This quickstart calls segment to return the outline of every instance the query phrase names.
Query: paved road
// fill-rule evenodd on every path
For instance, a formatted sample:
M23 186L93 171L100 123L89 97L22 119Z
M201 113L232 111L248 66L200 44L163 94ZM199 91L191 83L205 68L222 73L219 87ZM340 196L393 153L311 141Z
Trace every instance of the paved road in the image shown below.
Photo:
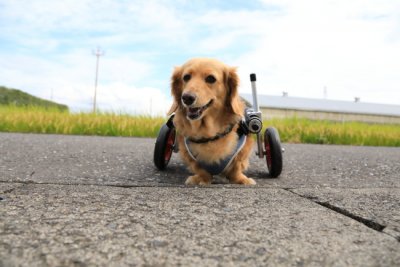
M265 162L253 157L248 175L256 179L258 184L253 187L233 186L218 178L217 183L207 187L185 187L183 183L188 173L176 154L165 172L156 171L152 163L154 139L91 137L0 133L0 266L263 266L400 266L400 148L303 145L285 144L284 171L279 179L268 178Z

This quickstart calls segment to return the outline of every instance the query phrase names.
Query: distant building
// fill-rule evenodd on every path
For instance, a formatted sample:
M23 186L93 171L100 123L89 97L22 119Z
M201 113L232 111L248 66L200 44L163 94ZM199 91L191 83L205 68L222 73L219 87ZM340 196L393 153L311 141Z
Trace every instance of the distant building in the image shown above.
M297 97L290 97L287 95L281 96L259 95L258 98L259 105L265 119L290 117L307 118L315 120L348 121L356 121L374 123L393 123L400 124L400 105L394 105L367 103L362 103L358 97L354 102L348 101L342 101L322 99L301 98ZM251 94L240 94L247 101L252 104L253 102Z

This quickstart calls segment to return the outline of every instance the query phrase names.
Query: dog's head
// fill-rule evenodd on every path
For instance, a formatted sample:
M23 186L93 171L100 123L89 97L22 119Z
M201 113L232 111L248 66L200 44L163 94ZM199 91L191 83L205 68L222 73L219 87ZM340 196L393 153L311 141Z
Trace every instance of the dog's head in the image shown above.
M225 110L234 114L242 115L243 111L241 108L240 100L238 94L238 88L239 79L235 68L230 67L216 60L210 59L203 59L197 58L189 61L180 67L176 67L172 75L171 90L174 100L172 107L168 113L171 114L181 107L186 114L187 119L192 120L198 120L217 110Z

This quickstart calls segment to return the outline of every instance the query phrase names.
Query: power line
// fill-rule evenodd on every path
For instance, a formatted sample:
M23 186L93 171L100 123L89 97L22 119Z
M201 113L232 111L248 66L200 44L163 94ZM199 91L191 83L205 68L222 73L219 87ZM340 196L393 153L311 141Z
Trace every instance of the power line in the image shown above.
M96 56L96 64L95 81L95 88L94 92L93 107L93 113L96 113L96 107L97 91L98 77L99 59L101 55L102 57L105 53L105 51L102 51L98 46L97 49L94 51L92 51L92 54Z

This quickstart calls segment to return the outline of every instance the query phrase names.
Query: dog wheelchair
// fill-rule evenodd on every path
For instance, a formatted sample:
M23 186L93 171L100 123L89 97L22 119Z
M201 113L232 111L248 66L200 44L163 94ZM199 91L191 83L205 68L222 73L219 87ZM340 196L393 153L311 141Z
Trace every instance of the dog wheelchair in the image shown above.
M274 178L278 177L281 173L283 165L282 160L282 154L284 150L282 149L279 134L276 128L272 127L268 127L263 134L261 132L263 127L262 122L262 114L259 109L256 85L256 75L251 73L250 78L252 88L253 108L246 108L244 116L240 126L246 134L255 134L257 139L257 148L256 155L261 159L265 157L270 177ZM172 115L165 124L161 127L155 144L153 161L156 167L160 170L165 170L171 158L173 152L179 152L178 144L176 140L176 130L173 124L174 115Z

